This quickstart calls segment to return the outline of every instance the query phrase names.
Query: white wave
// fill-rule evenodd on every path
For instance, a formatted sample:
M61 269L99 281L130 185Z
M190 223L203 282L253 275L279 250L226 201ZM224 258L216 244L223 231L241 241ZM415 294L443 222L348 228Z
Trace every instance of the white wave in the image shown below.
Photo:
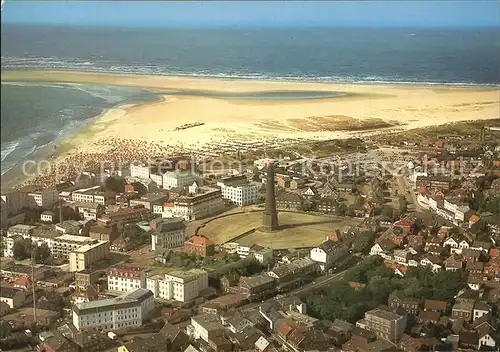
M390 77L371 75L348 75L344 76L332 75L297 75L289 74L279 75L268 73L234 71L232 72L217 72L207 69L203 69L196 72L187 72L177 68L159 66L157 65L118 65L106 60L102 60L98 62L93 62L74 59L64 59L48 57L29 58L7 57L2 57L2 66L7 68L26 67L33 66L39 68L75 69L87 72L101 72L131 74L147 74L215 78L240 79L284 80L299 81L332 82L353 83L420 85L468 86L475 87L498 87L500 85L495 83L483 84L472 82L452 82L438 81L410 80L406 78ZM111 102L118 102L123 98L116 96L107 96L99 92L87 91L88 93Z
M1 161L4 161L7 157L9 155L16 149L20 142L16 140L11 142L5 143L5 146L2 147L1 152Z

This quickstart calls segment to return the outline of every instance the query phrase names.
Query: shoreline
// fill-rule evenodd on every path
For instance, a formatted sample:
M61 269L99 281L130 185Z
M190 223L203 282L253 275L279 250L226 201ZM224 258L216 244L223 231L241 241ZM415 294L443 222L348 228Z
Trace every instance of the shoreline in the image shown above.
M153 92L159 99L153 102L137 103L132 104L124 102L104 110L101 114L90 119L76 131L60 141L60 152L52 162L77 166L89 162L95 166L107 160L117 164L131 158L142 158L149 154L167 155L182 152L210 157L214 150L221 152L225 144L237 144L241 141L260 141L269 147L286 144L288 140L323 140L356 137L426 126L430 126L462 121L499 118L498 88L490 87L418 86L330 83L212 78L106 74L69 71L12 71L6 83L13 82L73 84L92 84L140 88ZM279 99L280 92L299 92L337 92L344 95L317 99ZM279 96L275 99L259 99L231 98L231 94L254 94L272 91ZM198 124L192 128L176 131L175 127L190 123ZM169 94L169 91L184 92L188 94ZM5 79L5 71L2 71L2 84Z
M438 82L408 81L393 81L345 80L329 80L315 79L304 77L278 77L264 76L260 77L254 76L207 75L191 74L159 73L155 74L136 72L132 73L128 72L100 71L65 69L59 68L55 70L51 68L34 68L27 70L21 70L7 67L0 70L2 77L2 81L16 83L14 80L5 79L3 75L10 73L24 73L28 74L37 73L68 74L101 75L139 77L162 77L176 79L190 79L209 80L258 82L277 83L289 83L294 84L299 83L310 84L333 85L352 85L381 86L388 87L392 86L405 87L443 88L484 89L500 89L500 83L483 83L461 82ZM55 82L71 84L76 82L66 81L50 80L46 83ZM24 82L21 79L20 83Z

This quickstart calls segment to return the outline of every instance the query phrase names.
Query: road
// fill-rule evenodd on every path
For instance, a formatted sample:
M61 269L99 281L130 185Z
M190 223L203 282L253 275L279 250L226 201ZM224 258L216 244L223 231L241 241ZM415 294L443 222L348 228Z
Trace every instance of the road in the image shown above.
M416 195L413 189L409 183L407 178L403 175L397 175L396 178L400 192L400 193L405 195L405 198L410 200L411 206L412 207L408 206L408 210L411 211L422 210L417 201Z

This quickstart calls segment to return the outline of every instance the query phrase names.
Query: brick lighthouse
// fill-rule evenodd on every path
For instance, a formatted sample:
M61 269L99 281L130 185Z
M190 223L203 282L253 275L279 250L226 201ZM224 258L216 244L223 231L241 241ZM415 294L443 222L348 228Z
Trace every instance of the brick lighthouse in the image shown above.
M263 214L263 222L261 230L269 232L271 231L278 230L278 219L276 207L275 190L274 169L273 165L270 161L267 165L266 186L265 208Z

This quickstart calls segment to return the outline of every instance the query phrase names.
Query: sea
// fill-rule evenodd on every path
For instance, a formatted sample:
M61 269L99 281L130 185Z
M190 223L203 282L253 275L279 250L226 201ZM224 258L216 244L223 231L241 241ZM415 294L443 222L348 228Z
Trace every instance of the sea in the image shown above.
M500 29L490 29L304 29L129 29L12 25L2 24L1 29L1 67L2 71L36 69L209 77L246 79L312 81L318 82L416 84L482 87L499 86ZM158 99L157 93L145 89L100 85L33 82L1 82L1 175L29 160L40 160L55 151L60 142L111 107L123 104L147 102ZM249 96L232 96L233 98L264 99L311 99L324 97L324 93L297 92L284 94L263 92ZM194 94L215 96L213 92L191 91L172 94Z

